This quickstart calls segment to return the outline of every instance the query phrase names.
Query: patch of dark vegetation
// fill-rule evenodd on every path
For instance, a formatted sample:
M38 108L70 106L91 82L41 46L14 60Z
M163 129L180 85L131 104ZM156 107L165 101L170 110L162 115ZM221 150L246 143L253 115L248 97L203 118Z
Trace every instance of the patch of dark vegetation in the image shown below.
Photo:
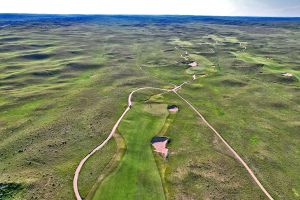
M43 48L52 47L56 45L53 44L30 44L32 45L28 45L32 47Z
M30 78L32 77L25 79L19 82L19 84L26 86L29 85L39 84L44 82L45 80L41 77L42 78L35 77L37 78Z
M0 53L4 53L12 51L25 50L27 50L22 48L17 47L15 48L11 47L7 47L1 46L0 49Z
M20 74L13 74L9 75L1 79L0 80L8 80L17 78L23 76Z
M69 82L65 80L59 80L54 83L61 84L65 84Z
M24 67L17 65L10 65L3 68L6 70L16 70L21 69Z
M239 60L235 60L232 66L233 69L238 70L242 72L247 73L257 72L261 70L262 69L264 65L262 64L257 64L247 63L243 61Z
M221 83L226 86L237 87L243 87L247 85L247 83L237 80L229 79L224 79L226 80L222 80Z
M18 41L23 39L25 38L19 37L8 37L6 38L2 38L1 37L0 42L11 42Z
M126 56L125 58L130 60L133 59L135 59L131 56Z
M76 74L68 73L64 73L60 75L57 77L60 79L67 79L76 77Z
M126 86L132 86L130 87L135 86L141 86L146 83L147 83L147 80L143 79L138 79L134 80L129 80L119 85Z
M43 71L36 71L31 73L31 75L43 77L53 76L58 74L61 73L61 70L45 70Z
M299 82L298 78L294 76L288 77L289 76L284 76L280 75L278 79L280 82L285 83L292 83Z
M199 54L200 54L206 57L214 55L216 53L213 51L199 51L194 53Z
M43 92L38 92L40 93L34 93L21 95L14 99L17 104L20 104L28 102L33 101L44 98L50 97L51 93L47 92L41 93Z
M292 69L300 71L300 65L298 66L296 66L292 67Z
M19 80L21 81L8 80L10 81L6 80L7 81L0 80L0 87L2 87L1 89L5 90L9 90L18 89L22 87L25 87L29 85L39 84L43 82L45 80L36 78L35 79L31 78L27 78L29 79Z
M0 52L6 52L17 51L30 50L34 50L38 49L45 48L53 46L54 45L48 44L33 44L29 45L25 44L9 44L9 43L6 45L1 45L0 50Z
M215 47L211 44L204 44L204 43L198 46L195 46L190 48L190 51L195 52L197 54L202 54L202 52L213 53L215 53Z
M0 183L0 199L3 200L11 198L16 194L23 189L23 186L21 184L17 183Z
M288 105L282 102L277 102L269 104L272 106L270 107L273 107L277 109L283 109L288 107Z
M186 65L190 64L191 63L196 62L194 61L187 60L183 60L179 63Z
M52 56L54 55L52 54L46 54L39 53L35 54L31 54L20 56L19 58L31 60L38 60L47 59L51 57Z
M72 63L68 63L66 66L66 68L74 70L82 70L95 69L103 67L103 65L94 63L80 63L74 62Z
M3 87L12 86L18 88L18 87L22 87L35 84L39 84L45 81L44 76L40 76L32 77L24 76L24 78L20 79L15 79L13 78L18 78L23 76L18 74L15 76L9 77L5 79L0 79L0 87L5 86Z
M300 105L300 95L298 95L300 94L296 95L290 100L293 102L297 104L298 105ZM300 92L298 91L297 91L295 92Z
M167 50L163 50L163 52L173 52L175 50L173 49L165 49Z
M121 71L112 73L111 75L113 79L124 79L128 77L132 77L132 76L136 75L136 72L132 70L129 70L125 71Z
M69 53L76 55L82 54L81 53L81 51L69 51Z
M13 89L15 87L21 87L25 85L23 84L21 84L16 82L8 81L4 81L0 80L0 87L10 87L10 89Z
M109 52L104 55L110 56L113 56L117 54L114 52Z
M158 143L156 142L161 142L168 141L168 144L171 140L167 137L161 136L154 136L151 140L151 144Z

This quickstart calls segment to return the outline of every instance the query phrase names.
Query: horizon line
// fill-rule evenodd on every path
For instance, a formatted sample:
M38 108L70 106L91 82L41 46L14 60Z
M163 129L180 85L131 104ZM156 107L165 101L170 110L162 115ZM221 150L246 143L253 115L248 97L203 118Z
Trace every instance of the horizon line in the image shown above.
M52 15L71 16L80 16L78 15L87 16L131 16L185 16L204 17L238 17L243 18L241 17L252 18L300 18L300 16L273 16L245 15L199 15L179 14L127 14L123 13L117 14L111 14L91 13L48 13L0 13L0 15L44 15Z

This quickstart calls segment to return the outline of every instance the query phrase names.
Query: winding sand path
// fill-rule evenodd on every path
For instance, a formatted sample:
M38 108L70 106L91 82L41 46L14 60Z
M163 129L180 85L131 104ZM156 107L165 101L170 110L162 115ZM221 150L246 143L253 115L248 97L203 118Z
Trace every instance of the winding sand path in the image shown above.
M101 149L112 137L120 123L128 111L131 109L132 105L132 97L135 92L146 89L150 89L163 91L168 92L174 92L175 94L192 108L197 114L204 122L216 135L225 145L229 150L248 172L255 182L268 198L270 200L274 200L272 197L260 182L257 178L253 171L251 169L247 164L238 154L226 141L213 127L203 116L193 105L179 94L177 92L178 89L181 89L182 86L189 83L190 82L185 82L180 85L176 86L172 89L166 89L151 87L145 87L139 88L131 92L128 97L128 105L126 109L116 123L108 137L98 146L94 149L85 157L81 160L75 172L73 182L73 189L77 200L82 200L78 188L78 180L79 174L83 165L88 159L90 157L97 151Z

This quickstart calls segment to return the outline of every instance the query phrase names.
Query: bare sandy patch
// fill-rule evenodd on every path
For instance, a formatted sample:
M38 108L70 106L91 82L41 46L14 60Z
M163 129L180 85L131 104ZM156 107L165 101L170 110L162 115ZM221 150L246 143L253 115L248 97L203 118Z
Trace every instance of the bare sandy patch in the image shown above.
M154 148L154 151L159 153L165 158L167 158L168 154L168 149L166 148L168 141L169 143L169 138L165 137L162 137L156 136L152 138L151 143Z
M167 107L168 111L171 112L175 113L179 111L178 107L175 105L171 105Z
M198 63L194 61L194 62L189 63L188 65L191 67L197 67L198 65Z
M282 73L282 76L289 77L293 77L293 74L289 73Z

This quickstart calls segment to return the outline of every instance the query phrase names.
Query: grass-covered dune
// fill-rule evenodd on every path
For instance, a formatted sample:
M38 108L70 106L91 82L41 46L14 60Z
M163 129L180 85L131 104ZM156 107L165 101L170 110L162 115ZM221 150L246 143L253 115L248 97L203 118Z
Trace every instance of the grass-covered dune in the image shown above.
M6 15L0 14L0 199L75 199L72 188L73 176L79 161L107 137L116 121L127 106L127 96L134 89L146 86L170 88L187 80L192 81L192 75L196 73L197 79L177 91L194 105L236 150L254 171L260 181L275 199L300 199L300 178L299 174L300 158L299 118L300 80L299 70L300 22L298 18L256 18L168 16L120 16ZM199 118L179 99L173 94L159 94L145 91L134 96L135 104L119 127L118 133L106 146L87 161L79 175L79 191L85 199L123 199L127 191L131 192L127 199L132 199L156 191L158 196L146 196L153 199L267 199L247 173ZM165 161L151 150L150 141L151 137L162 132L172 140L169 145L170 157ZM170 104L177 104L181 110L170 118L163 108ZM144 169L138 180L135 173L140 166ZM199 64L195 69L187 65L192 60ZM109 188L119 182L123 186ZM134 163L131 167L127 165L129 159ZM142 137L133 137L144 132Z

